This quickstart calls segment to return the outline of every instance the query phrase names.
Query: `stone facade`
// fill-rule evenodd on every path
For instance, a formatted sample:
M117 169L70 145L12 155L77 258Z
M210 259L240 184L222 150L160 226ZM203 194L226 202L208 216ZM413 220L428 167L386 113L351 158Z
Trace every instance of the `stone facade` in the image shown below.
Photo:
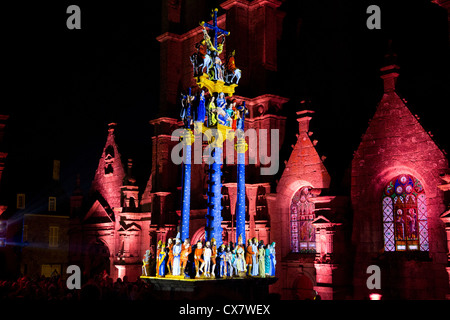
M449 292L449 233L448 200L444 195L446 188L441 179L448 170L448 160L395 90L399 69L395 64L390 63L380 70L384 85L384 94L353 158L349 174L351 181L350 192L346 195L332 194L330 190L331 177L317 149L309 128L315 112L301 105L298 113L298 134L289 156L279 161L286 161L279 179L259 174L263 165L258 157L252 165L252 148L246 154L246 238L256 237L266 243L276 241L278 281L269 288L283 299L312 299L318 294L323 299L367 299L370 293L380 293L385 299L444 299ZM178 141L172 137L173 132L184 124L178 120L180 92L196 85L189 57L202 36L200 26L183 33L175 31L183 20L181 6L169 1L163 8L165 32L157 38L160 44L160 112L150 122L153 128L152 143L152 164L150 177L139 199L140 192L124 169L114 138L114 129L110 126L107 140L93 183L90 207L73 219L71 245L73 258L97 271L106 264L112 276L136 276L140 273L139 261L146 249L156 252L156 243L176 235L180 221L181 181L181 167L171 162L171 153ZM285 134L286 116L281 113L288 99L269 92L277 80L277 42L281 36L284 13L277 9L282 3L276 0L227 0L221 6L225 13L218 18L218 26L229 29L234 36L227 39L223 56L229 49L239 52L237 65L244 73L235 97L239 102L245 101L249 111L245 126L260 135L262 129L279 131L279 149L286 140ZM382 192L388 182L400 174L409 174L422 182L426 195L429 251L384 252ZM192 170L190 238L192 243L204 239L207 181L206 163L193 163ZM236 165L226 158L223 166L222 211L223 242L235 241ZM306 189L313 218L308 220L315 240L308 244L308 250L293 249L294 231L291 208L294 195ZM373 264L381 268L381 289L372 291L367 286L367 268ZM275 141L266 139L267 149L271 151ZM206 143L199 134L195 138L205 149ZM90 261L95 254L99 259ZM74 205L80 201L73 198Z
M437 147L429 133L424 130L417 119L409 110L405 102L395 91L395 85L398 74L398 66L390 65L381 69L384 82L384 94L357 151L354 156L352 164L352 175L351 198L354 215L352 240L355 247L354 276L355 297L360 298L367 295L368 290L365 284L367 278L366 269L371 264L382 264L386 266L383 270L388 293L397 298L415 298L419 299L432 298L443 299L448 289L445 268L447 261L444 226L439 218L445 209L443 193L438 187L440 180L439 176L448 169L448 162L443 152ZM382 192L390 180L401 174L411 174L423 184L427 199L426 205L427 211L429 243L429 252L423 256L419 255L408 256L403 252L393 252L394 258L388 253L383 253Z

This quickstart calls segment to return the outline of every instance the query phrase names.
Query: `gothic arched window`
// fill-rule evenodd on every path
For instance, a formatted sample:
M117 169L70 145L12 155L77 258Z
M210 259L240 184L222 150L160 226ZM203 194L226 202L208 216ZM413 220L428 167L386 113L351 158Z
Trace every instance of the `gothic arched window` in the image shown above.
M423 186L419 180L407 174L402 174L390 181L384 189L382 198L384 245L385 251L400 251L413 250L428 251L429 247L428 236L427 218L426 197Z
M113 174L114 170L112 164L114 161L115 154L114 149L112 145L109 145L105 150L105 161L104 174L106 175Z
M290 222L291 244L291 252L303 252L311 250L315 250L315 229L312 224L312 220L315 218L314 211L315 207L313 202L309 201L312 196L310 192L311 187L303 187L295 193L292 199L290 207Z

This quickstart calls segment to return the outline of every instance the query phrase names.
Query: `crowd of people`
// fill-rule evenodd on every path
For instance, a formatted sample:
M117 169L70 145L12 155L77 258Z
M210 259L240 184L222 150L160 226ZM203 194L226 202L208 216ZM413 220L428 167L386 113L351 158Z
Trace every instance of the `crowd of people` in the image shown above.
M177 238L168 240L167 244L160 243L154 260L148 250L143 262L143 274L163 277L167 275L175 275L192 278L204 277L217 278L242 277L263 277L275 275L275 243L264 245L262 241L250 238L246 247L240 238L236 246L231 243L227 245L223 244L217 247L214 239L204 244L200 241L192 246L187 238L182 245L178 234ZM69 289L65 278L58 274L54 274L50 277L25 275L13 280L0 280L0 300L7 299L22 300L53 301L130 300L130 301L151 299L158 300L158 296L153 292L150 284L138 278L135 282L129 282L127 276L114 280L105 271L100 274L83 280L81 289ZM152 268L155 272L149 272Z
M83 301L102 300L106 301L119 300L139 301L142 300L155 299L156 297L152 291L150 285L144 282L139 279L135 282L129 282L125 275L123 279L119 278L115 281L106 274L100 274L87 280L81 287L81 289L68 289L66 282L61 276L46 277L42 276L31 277L25 276L20 277L16 280L0 280L0 300L8 299L13 300L38 301Z

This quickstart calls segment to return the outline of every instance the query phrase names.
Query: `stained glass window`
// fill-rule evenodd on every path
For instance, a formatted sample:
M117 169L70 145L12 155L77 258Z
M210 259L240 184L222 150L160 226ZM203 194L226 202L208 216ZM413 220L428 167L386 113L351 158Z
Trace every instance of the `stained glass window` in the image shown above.
M428 239L428 234L426 204L426 198L423 187L419 180L410 175L402 174L389 182L383 192L382 203L383 217L384 247L385 251L400 251L413 250L428 251L429 246Z
M314 203L309 200L313 196L310 192L311 187L303 187L296 192L292 199L290 209L290 222L291 244L291 252L309 252L315 250L315 229L311 223L315 216L314 213Z

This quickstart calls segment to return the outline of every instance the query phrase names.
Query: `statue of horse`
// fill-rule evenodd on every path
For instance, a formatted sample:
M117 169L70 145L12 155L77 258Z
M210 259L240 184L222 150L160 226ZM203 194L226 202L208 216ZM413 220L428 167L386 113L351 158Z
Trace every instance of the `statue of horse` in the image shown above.
M202 75L200 74L205 73L207 74L211 68L213 64L213 62L211 56L207 54L205 54L203 58L201 56L197 51L190 56L190 60L193 66L194 75Z
M241 70L237 68L233 71L227 70L226 81L226 82L231 83L239 84L238 83L241 77Z

